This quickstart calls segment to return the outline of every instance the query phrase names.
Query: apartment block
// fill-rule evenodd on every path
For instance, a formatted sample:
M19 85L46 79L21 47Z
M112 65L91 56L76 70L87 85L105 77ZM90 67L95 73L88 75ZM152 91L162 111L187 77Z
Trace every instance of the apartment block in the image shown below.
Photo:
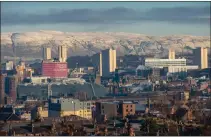
M193 55L193 63L194 65L198 65L200 69L203 69L208 68L208 53L207 48L200 47L195 49L194 48Z
M51 58L51 48L47 47L44 47L43 50L43 60L50 60Z
M102 53L102 76L106 76L105 77L110 75L111 72L114 72L117 66L116 63L116 50L110 49L105 49L107 50L103 50Z

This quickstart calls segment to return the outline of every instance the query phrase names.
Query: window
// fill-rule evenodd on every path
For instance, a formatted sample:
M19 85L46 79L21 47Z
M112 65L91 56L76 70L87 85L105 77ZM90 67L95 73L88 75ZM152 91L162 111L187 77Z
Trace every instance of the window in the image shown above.
M90 106L90 103L87 103L87 106Z
M126 107L128 108L128 104Z
M128 109L126 109L126 112L128 112Z
M104 109L104 106L102 104L102 109Z
M104 110L102 110L102 114L104 114Z
M131 108L130 112L134 111L132 110Z
M131 106L132 108L132 105Z
M90 110L87 110L87 112L90 112Z

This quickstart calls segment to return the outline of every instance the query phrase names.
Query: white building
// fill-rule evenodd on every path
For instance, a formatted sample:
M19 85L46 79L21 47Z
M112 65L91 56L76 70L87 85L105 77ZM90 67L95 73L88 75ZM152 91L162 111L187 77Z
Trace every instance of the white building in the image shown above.
M50 78L48 77L31 77L31 82L35 84L40 84L49 82L47 80Z
M12 62L14 61L8 61L2 65L2 69L5 70L13 70L14 63Z
M186 59L182 58L183 59L164 59L150 58L146 58L145 61L145 66L153 67L158 68L160 68L172 66L186 66Z
M187 72L187 70L199 69L198 68L198 66L169 66L168 68L168 72L171 73L183 72Z
M175 51L172 49L170 49L169 52L169 59L175 59Z

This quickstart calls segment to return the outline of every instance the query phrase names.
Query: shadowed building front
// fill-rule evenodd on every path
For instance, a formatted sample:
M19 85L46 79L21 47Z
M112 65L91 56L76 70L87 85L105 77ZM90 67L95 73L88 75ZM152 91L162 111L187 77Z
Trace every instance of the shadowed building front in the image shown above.
M208 53L207 48L199 47L195 49L194 48L193 54L194 58L193 56L193 62L194 64L199 66L200 69L203 69L208 68Z

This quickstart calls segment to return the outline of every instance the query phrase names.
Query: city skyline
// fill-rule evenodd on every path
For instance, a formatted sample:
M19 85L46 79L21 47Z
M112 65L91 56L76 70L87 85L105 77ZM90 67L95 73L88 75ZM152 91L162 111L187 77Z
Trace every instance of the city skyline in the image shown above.
M1 2L1 46L0 89L0 136L211 136L211 74L210 29L210 2L73 2Z
M2 2L1 6L2 10L1 15L1 22L2 32L24 32L44 30L50 30L72 32L121 32L138 33L152 35L193 35L210 36L210 2Z

